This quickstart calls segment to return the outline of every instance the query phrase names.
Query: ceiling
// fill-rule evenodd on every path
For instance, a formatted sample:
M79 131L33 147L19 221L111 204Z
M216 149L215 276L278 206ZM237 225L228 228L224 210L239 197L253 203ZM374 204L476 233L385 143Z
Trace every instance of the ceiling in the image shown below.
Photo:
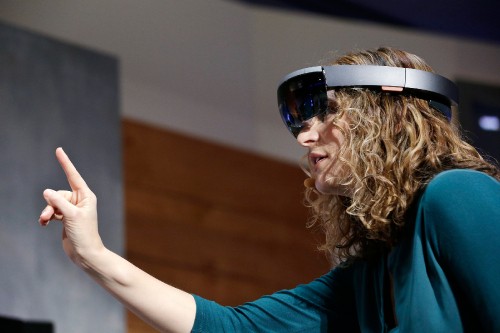
M476 40L489 43L500 44L500 1L496 0L411 0L408 1L394 0L375 1L371 0L338 0L334 1L316 0L236 0L242 2L290 10L307 11L327 15L375 22L397 26L424 30L431 32Z

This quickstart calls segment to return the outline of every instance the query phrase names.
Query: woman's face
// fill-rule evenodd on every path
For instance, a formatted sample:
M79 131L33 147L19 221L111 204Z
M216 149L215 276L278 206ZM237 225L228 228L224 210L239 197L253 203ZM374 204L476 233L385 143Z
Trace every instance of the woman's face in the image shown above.
M349 196L349 190L344 186L340 185L340 180L346 176L346 169L339 157L340 149L343 144L345 139L342 131L348 128L345 115L334 120L332 115L327 115L323 120L318 116L311 119L306 122L304 127L297 137L298 143L308 149L307 158L311 176L314 180L315 188L321 193Z

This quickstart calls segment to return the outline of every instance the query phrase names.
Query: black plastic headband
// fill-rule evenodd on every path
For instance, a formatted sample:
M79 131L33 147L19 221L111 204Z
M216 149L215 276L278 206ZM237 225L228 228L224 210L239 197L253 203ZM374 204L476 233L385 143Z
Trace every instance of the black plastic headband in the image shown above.
M319 66L306 68L295 71L285 76L281 81L280 86L290 79L300 75L317 72L323 72L326 80L327 88L346 87L379 87L383 90L392 91L409 91L415 94L428 95L430 100L434 100L440 103L448 104L446 106L458 105L458 88L452 81L440 75L426 71L408 68L370 65L335 65L331 66Z

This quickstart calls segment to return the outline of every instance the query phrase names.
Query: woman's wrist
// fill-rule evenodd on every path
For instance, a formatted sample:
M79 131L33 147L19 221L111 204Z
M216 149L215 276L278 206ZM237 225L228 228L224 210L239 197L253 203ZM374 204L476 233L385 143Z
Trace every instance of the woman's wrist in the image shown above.
M77 250L74 258L72 258L76 265L77 265L84 270L87 271L99 270L100 266L106 265L107 257L109 256L107 248L101 243L91 248Z
M118 285L123 286L130 285L133 274L133 265L128 262L128 261L117 254L111 251L103 245L101 247L93 249L80 258L82 259L78 264L86 273L98 281L102 285L106 287L110 287Z

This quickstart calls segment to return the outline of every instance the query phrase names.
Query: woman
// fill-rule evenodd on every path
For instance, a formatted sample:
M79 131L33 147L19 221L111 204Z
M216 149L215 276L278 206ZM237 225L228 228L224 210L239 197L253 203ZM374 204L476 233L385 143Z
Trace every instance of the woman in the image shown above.
M300 144L308 149L307 160L306 201L314 213L310 224L320 227L326 235L323 247L339 265L327 274L308 284L273 294L235 308L224 307L169 286L155 279L104 247L97 231L96 199L62 150L58 148L56 155L68 178L72 191L45 191L44 196L48 204L40 217L40 224L45 225L52 219L62 220L64 227L63 246L69 257L130 309L160 330L170 332L388 332L423 332L500 331L500 287L497 280L500 275L500 265L495 257L500 239L500 173L497 167L483 159L474 148L462 140L449 119L451 106L457 100L452 85L445 79L431 73L431 69L421 58L403 51L387 48L353 53L340 58L329 67L302 70L286 77L278 91L281 114L286 125Z

